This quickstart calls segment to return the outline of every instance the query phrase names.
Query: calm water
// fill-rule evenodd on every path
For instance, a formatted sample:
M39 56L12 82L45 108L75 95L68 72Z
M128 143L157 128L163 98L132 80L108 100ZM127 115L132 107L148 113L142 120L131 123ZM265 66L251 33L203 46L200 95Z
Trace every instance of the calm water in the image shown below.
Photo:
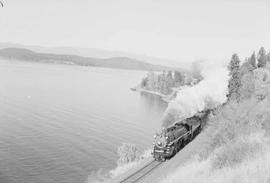
M151 146L152 136L161 125L161 117L167 105L157 97L132 92L129 88L137 84L145 73L137 71L131 71L60 65L38 64L6 61L0 60L0 183L83 183L91 172L101 169L110 169L116 166L117 154L117 148L122 142L135 143L142 150Z

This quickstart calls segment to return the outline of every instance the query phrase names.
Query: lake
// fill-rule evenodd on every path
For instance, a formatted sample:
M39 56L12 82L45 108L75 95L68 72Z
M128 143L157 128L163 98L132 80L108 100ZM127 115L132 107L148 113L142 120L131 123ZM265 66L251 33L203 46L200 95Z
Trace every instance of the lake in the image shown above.
M132 91L129 88L138 84L146 73L142 71L135 71L66 65L46 64L0 60L0 183L84 183L88 175L95 171L112 169L116 166L117 158L117 148L124 142L135 144L143 151L151 147L153 134L161 127L163 113L167 106L159 97Z

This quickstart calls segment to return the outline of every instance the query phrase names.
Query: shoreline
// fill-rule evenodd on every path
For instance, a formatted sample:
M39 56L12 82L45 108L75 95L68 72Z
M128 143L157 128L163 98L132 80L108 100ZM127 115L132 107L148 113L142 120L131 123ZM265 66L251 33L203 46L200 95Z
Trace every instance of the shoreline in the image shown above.
M165 95L158 92L152 91L145 89L137 87L131 88L132 91L138 92L142 92L158 96L164 101L167 102L171 101L169 99L170 95Z
M183 86L176 88L172 88L173 91L169 94L167 95L157 92L141 88L142 87L137 87L129 88L133 91L138 92L142 92L158 96L164 101L168 103L176 97L177 92L184 89L188 87L192 87L192 84L191 86L187 85L184 86Z

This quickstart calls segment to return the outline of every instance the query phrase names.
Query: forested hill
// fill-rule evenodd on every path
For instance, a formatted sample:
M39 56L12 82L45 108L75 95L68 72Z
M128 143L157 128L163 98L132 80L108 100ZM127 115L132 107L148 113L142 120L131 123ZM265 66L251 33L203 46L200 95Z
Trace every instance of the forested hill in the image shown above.
M123 69L136 70L153 70L155 71L168 70L171 68L164 66L151 64L134 59L126 57L119 57L105 58L107 59L100 58L84 57L76 55L61 54L41 53L35 52L31 50L23 48L5 48L0 50L0 58L11 60L27 61L34 62L48 63L63 64L98 67L113 68Z

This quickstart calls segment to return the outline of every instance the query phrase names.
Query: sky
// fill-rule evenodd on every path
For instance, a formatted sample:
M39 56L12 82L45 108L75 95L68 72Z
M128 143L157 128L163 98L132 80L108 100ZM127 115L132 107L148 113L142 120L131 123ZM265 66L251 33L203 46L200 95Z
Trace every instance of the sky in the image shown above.
M0 8L0 42L10 42L31 45L50 46L65 46L91 48L97 48L141 54L164 58L169 58L181 62L190 62L199 59L229 59L233 53L237 53L243 57L249 56L254 51L263 46L270 51L270 0L57 0L1 0L4 4L4 8Z

